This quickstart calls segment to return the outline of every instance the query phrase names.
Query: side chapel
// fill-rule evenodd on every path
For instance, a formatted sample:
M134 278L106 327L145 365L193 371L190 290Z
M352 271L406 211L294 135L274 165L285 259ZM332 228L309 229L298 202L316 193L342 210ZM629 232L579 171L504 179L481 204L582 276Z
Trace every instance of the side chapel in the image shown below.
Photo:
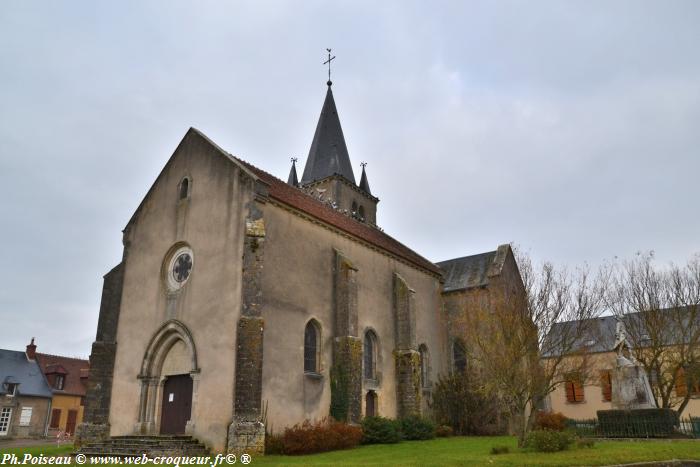
M265 423L276 432L304 420L328 417L354 422L369 414L397 418L420 413L428 415L432 386L440 375L466 368L465 343L448 324L456 314L469 312L451 305L455 296L476 288L482 293L520 279L509 245L501 245L496 251L435 264L386 234L377 225L378 198L370 188L364 163L358 185L353 171L329 80L324 103L300 181L294 160L287 183L222 149L198 130L190 128L124 228L122 261L105 275L97 332L92 348L84 420L78 430L78 445L121 435L190 434L216 451L260 453L264 448Z

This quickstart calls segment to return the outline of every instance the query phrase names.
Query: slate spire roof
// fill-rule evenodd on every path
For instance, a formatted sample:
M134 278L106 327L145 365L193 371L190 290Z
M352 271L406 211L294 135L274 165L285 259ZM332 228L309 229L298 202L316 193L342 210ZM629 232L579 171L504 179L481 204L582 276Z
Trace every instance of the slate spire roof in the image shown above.
M371 193L365 168L365 164L363 164L362 167L362 171L361 180L359 186L359 188L366 192L366 193L371 195Z
M299 185L296 168L295 164L296 162L296 158L292 158L292 166L290 170L290 172L287 183L293 186L298 187Z
M304 170L301 182L302 185L336 174L340 175L352 183L356 184L339 118L332 91L330 81L326 95Z

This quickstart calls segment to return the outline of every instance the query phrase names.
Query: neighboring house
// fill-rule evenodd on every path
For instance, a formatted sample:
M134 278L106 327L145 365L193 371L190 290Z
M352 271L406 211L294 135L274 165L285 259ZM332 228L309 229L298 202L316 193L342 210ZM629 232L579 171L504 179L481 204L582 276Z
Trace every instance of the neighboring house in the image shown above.
M78 424L82 422L84 404L89 366L89 360L37 353L37 359L43 371L47 381L53 392L52 408L49 425L50 433L54 434L59 431L73 435Z
M26 352L0 349L0 438L17 438L42 437L47 435L49 416L52 400L52 393L36 359L36 346L32 337L31 343L26 347Z
M598 410L612 410L612 371L615 366L617 354L614 349L618 319L616 316L604 316L593 320L592 326L587 327L589 336L581 339L581 345L587 348L588 361L586 368L587 378L574 374L565 375L566 380L549 395L546 406L547 410L560 412L568 418L579 419L587 419L596 418ZM686 374L681 371L676 379L674 393L675 397L684 397L687 391L690 391L690 400L681 415L700 417L700 381L689 381L690 373ZM670 352L674 347L674 333L668 331L665 336ZM635 320L634 326L639 326L639 313L631 313L625 316L625 320ZM551 332L559 332L559 327L573 325L577 322L567 322L554 325ZM644 340L637 346L644 348ZM650 380L653 387L653 376Z

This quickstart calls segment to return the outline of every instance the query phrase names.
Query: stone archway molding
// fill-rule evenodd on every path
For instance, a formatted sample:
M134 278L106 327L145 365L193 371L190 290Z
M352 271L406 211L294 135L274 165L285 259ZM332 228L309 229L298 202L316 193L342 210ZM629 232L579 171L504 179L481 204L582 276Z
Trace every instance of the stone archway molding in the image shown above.
M185 324L178 320L172 319L165 322L154 334L148 344L142 360L141 369L138 378L141 382L141 386L138 419L135 428L135 434L157 434L159 430L159 403L163 380L161 373L163 363L169 351L178 341L182 341L188 349L190 357L190 375L193 379L192 412L194 416L196 405L196 396L200 369L198 365L196 346L191 333ZM187 426L187 432L191 433L195 427L191 419Z

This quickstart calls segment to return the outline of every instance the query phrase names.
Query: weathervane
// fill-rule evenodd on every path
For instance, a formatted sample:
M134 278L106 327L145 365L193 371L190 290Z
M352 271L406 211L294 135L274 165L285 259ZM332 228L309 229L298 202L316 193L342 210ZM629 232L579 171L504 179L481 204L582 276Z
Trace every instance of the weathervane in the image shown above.
M327 47L328 55L328 60L322 63L325 64L323 65L328 64L328 81L327 83L329 86L332 85L331 76L331 61L336 58L335 56L331 56L331 49Z
M296 157L292 157L291 160L294 164L295 163L298 161L298 158Z
M364 161L360 163L361 166L364 170L365 166L366 168L367 162L364 162Z

